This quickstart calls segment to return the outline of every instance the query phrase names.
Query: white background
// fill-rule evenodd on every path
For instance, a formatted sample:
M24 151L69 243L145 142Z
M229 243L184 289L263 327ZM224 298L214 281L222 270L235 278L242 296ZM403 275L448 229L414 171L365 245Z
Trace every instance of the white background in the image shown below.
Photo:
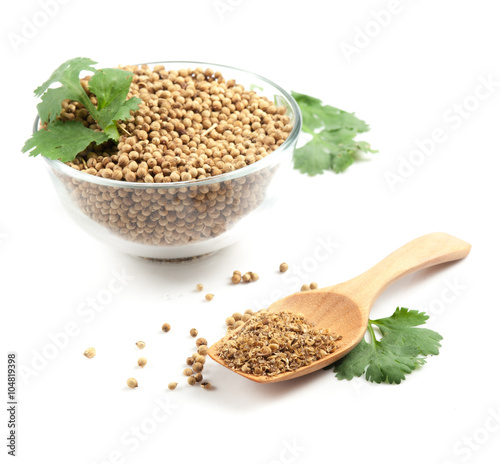
M498 111L500 99L499 30L497 1L324 1L114 1L59 2L44 24L43 1L11 2L1 16L2 54L2 171L0 206L1 367L6 368L6 351L15 350L25 371L19 378L18 457L12 462L65 464L190 462L259 463L367 462L448 464L497 462L500 450L500 411L498 361L498 197ZM232 65L264 75L285 88L309 94L356 114L372 126L364 138L380 151L370 161L353 165L343 175L326 174L312 178L294 172L283 186L283 198L257 234L205 260L179 265L154 264L112 252L79 230L62 209L41 159L30 159L19 150L31 131L36 102L31 93L62 61L83 55L107 65L166 60L195 60ZM371 384L364 379L339 382L330 371L321 371L295 381L270 385L255 384L210 362L204 372L215 387L211 392L188 386L181 374L185 357L194 352L194 340L187 334L192 326L211 343L224 334L224 318L233 312L259 308L267 301L298 290L303 282L317 281L323 287L357 275L407 241L431 231L446 231L473 244L469 258L405 278L386 291L373 306L372 318L389 316L398 305L423 310L432 316L427 325L444 336L441 352L399 386ZM117 272L131 277L99 312L77 312L110 286ZM246 286L227 283L234 269L257 271L261 280ZM442 130L439 143L427 144L428 156L411 154L438 130ZM193 288L199 281L216 296L209 304ZM6 405L1 407L1 437L7 436ZM91 361L82 356L83 350L95 345L98 355ZM140 387L131 391L124 384L129 376L137 377ZM292 266L288 274L280 275L276 267L285 260ZM149 359L142 371L135 364L140 354ZM159 330L164 321L173 325L168 335ZM148 344L141 353L134 345L140 338ZM170 381L180 382L173 393L165 388ZM8 450L2 443L2 463Z

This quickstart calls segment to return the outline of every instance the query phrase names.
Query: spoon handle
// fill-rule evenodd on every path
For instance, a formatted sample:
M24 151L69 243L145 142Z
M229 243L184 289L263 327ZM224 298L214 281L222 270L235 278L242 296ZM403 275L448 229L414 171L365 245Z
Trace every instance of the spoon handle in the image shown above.
M445 233L437 232L422 236L411 241L395 251L364 273L348 281L334 287L336 291L340 291L355 301L367 317L374 301L387 287L397 280L413 272L435 265L464 258L468 255L471 245L467 242Z

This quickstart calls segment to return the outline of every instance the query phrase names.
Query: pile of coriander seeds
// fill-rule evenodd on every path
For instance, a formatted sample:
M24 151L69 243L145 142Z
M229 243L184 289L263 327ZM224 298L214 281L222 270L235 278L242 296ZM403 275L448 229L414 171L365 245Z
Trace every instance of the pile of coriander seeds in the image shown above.
M342 337L331 332L330 329L316 328L306 320L303 314L283 311L273 312L264 309L256 313L249 310L243 315L236 313L226 319L229 334L247 321L245 327L220 344L217 349L217 353L230 369L248 374L268 376L273 376L298 369L308 365L324 357L338 349L338 342ZM235 314L241 317L239 325Z
M293 129L285 106L276 106L265 97L243 87L231 79L226 81L220 72L199 68L194 69L168 70L159 65L151 69L147 65L123 67L134 74L129 96L141 97L142 103L129 120L119 123L123 133L117 146L110 143L90 147L67 164L74 169L101 178L136 183L119 187L96 184L60 173L56 174L84 214L127 240L147 245L182 245L218 236L262 203L268 185L276 170L276 165L265 167L250 174L221 182L192 183L172 185L179 182L208 180L258 162L282 145ZM95 129L95 121L79 103L66 101L63 105L61 120L82 120L87 127ZM154 188L158 184L171 184L166 188ZM86 87L88 81L82 78L82 86Z

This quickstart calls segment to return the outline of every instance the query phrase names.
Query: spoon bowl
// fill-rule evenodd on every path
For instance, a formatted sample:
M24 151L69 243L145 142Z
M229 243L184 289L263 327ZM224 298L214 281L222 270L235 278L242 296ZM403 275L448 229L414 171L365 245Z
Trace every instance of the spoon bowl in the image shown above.
M392 283L408 274L437 264L461 259L468 255L471 247L469 243L444 233L432 233L418 238L401 247L364 273L350 280L334 286L292 294L277 301L267 309L271 312L285 311L304 314L306 320L317 328L329 329L343 338L338 343L338 349L311 364L293 370L270 376L253 374L231 369L240 375L259 383L272 383L299 377L318 370L331 364L349 353L362 339L366 331L371 307L379 295ZM228 334L209 348L208 353L210 357L223 366L229 368L224 360L218 355L220 346L237 333L245 329L246 323Z

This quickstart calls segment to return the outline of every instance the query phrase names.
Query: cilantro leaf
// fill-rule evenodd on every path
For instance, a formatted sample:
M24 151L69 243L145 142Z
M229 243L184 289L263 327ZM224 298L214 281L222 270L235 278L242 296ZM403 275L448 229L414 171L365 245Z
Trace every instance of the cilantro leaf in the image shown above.
M296 149L294 156L294 167L302 172L314 176L330 169L336 173L344 172L358 157L359 153L375 153L367 142L355 141L355 137L360 133L368 131L369 127L365 122L357 118L353 113L349 113L329 105L324 105L319 99L292 91L292 95L300 107L303 119L302 131L312 135L312 139L302 147Z
M341 380L343 379L352 380L353 377L359 377L365 373L366 368L370 363L373 357L374 351L374 347L363 339L362 339L360 343L350 352L345 356L335 363L327 367L333 367L337 378Z
M42 97L42 101L36 106L41 120L43 123L55 121L62 110L62 103L69 95L73 101L79 96L70 92L64 87L54 88L48 89Z
M366 376L367 380L377 383L382 383L382 382L399 384L403 380L405 380L405 374L409 374L418 366L425 363L425 359L418 357L418 349L412 346L391 345L382 341L380 342L376 341L374 344L374 350L372 358L366 370Z
M105 133L86 128L80 121L70 121L64 122L57 120L47 126L47 129L41 129L34 133L31 138L27 140L22 150L24 153L30 151L30 156L36 156L40 154L50 159L56 160L59 159L64 162L73 160L77 154L84 150L93 142L99 144L105 142L109 138Z
M358 133L369 131L369 126L363 121L359 119L352 113L347 112L329 105L324 105L321 100L310 96L292 91L292 95L300 107L303 118L303 123L302 130L309 133L314 133L316 129L337 130L344 128L354 130Z
M366 142L357 142L353 140L357 132L353 129L347 129L343 128L338 130L325 130L313 135L312 140L296 150L294 156L294 167L302 172L311 175L321 174L326 170L331 170L337 173L344 172L355 160L356 155L360 152L374 152Z
M443 337L436 332L429 329L419 328L414 327L424 324L428 317L425 313L405 308L397 308L396 312L390 317L372 321L373 324L378 326L382 334L384 339L387 343L401 345L411 345L417 347L420 355L438 355L441 346L439 342Z
M93 66L96 62L87 58L75 58L67 61L60 65L51 75L47 81L46 81L34 91L35 95L39 97L54 83L58 82L67 87L74 90L78 93L79 91L78 86L80 86L79 77L82 70L95 71Z
M318 174L322 174L324 170L329 170L331 167L331 153L325 145L320 137L316 136L308 143L302 147L297 149L294 154L294 167L304 173L306 173L312 176Z
M363 339L352 351L333 365L336 376L340 380L345 379L350 380L354 377L360 377L366 372L366 376L367 380L377 383L385 382L398 384L405 379L405 375L409 374L418 366L425 363L425 358L418 358L418 350L411 346L407 346L391 345L382 341L376 341L371 344L367 342Z
M89 81L89 90L96 95L98 102L97 110L98 114L97 122L102 129L113 139L118 140L119 136L115 123L120 120L128 120L130 117L130 111L136 110L141 100L135 96L127 101L127 97L133 77L133 72L112 68L98 70Z
M425 356L432 354L439 354L441 335L429 329L415 327L425 323L428 317L425 313L398 307L391 317L368 321L368 326L371 342L369 343L364 339L349 353L331 366L336 374L336 378L351 380L354 376L359 377L365 374L367 380L377 383L385 382L399 384L409 374L419 366L426 364ZM377 340L372 326L377 325L382 334L382 338Z
M43 95L42 100L37 106L40 118L43 123L54 121L61 112L61 103L66 99L78 101L85 104L84 100L90 102L87 95L81 85L79 76L82 71L95 71L93 65L97 63L87 58L76 58L67 61L60 65L45 82L34 91L35 96L39 97ZM55 89L48 89L54 83L60 83L62 86Z
M319 115L318 116L314 109L321 108L321 100L304 94L302 94L292 91L292 96L298 104L300 108L302 115L303 122L302 126L302 130L306 132L313 133L317 129L321 128L323 124Z
M47 81L37 88L34 92L41 100L37 107L40 118L45 127L33 135L25 144L22 151L29 152L31 157L40 154L51 159L60 159L64 162L72 160L90 144L94 142L99 144L111 138L116 142L120 136L117 125L117 121L130 119L130 112L136 110L141 101L137 96L127 100L128 94L133 76L131 72L119 69L108 69L96 70L93 65L97 63L87 58L75 58L65 62L55 70ZM84 105L102 131L88 129L80 121L68 121L64 123L57 119L62 110L61 104L66 99L79 102ZM89 89L96 97L98 106L94 105L80 82L80 75L82 71L91 71L93 75L89 81ZM50 87L59 82L59 87Z

